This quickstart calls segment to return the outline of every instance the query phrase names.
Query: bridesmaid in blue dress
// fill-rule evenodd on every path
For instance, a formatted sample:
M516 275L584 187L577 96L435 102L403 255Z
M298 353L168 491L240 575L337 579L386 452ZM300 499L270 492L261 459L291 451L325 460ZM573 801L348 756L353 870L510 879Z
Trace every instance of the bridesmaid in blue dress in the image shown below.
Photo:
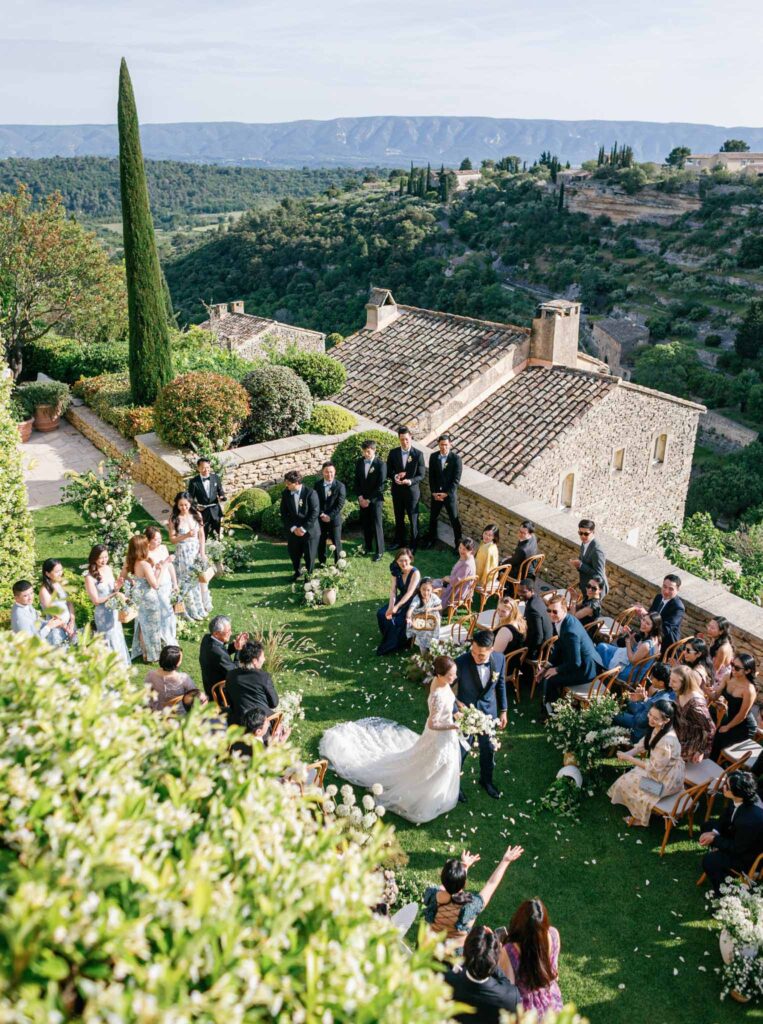
M47 642L53 646L66 646L77 643L77 635L74 608L63 586L64 569L60 560L49 558L42 564L42 585L39 592L40 605L44 614L60 619L62 624L50 630L47 637Z
M118 582L123 582L130 578L138 609L132 648L133 659L141 654L145 662L157 662L162 648L161 627L161 605L158 591L161 584L161 578L167 567L163 564L156 572L148 558L148 540L143 534L137 534L130 539L124 565Z
M119 620L117 612L107 607L106 603L122 586L117 583L109 563L109 554L106 545L97 544L91 549L88 559L88 569L85 579L85 589L94 606L95 631L103 636L107 644L129 668L131 661L124 635L122 624Z
M418 590L420 579L420 572L413 564L413 552L408 548L401 548L390 566L391 578L389 602L377 610L377 620L382 636L382 640L376 650L376 655L384 655L404 649L409 643L406 633L406 622L408 609Z
M160 601L162 622L161 631L163 646L173 646L177 645L176 620L171 594L178 589L176 573L173 563L173 559L163 541L162 533L159 527L153 524L146 527L144 532L149 544L149 550L148 557L156 572L163 564L166 568L162 575L158 593Z
M188 618L199 621L205 619L212 609L212 602L208 585L200 582L191 572L191 567L198 556L205 557L205 537L202 517L187 492L180 492L175 499L168 525L170 540L175 545L176 571Z

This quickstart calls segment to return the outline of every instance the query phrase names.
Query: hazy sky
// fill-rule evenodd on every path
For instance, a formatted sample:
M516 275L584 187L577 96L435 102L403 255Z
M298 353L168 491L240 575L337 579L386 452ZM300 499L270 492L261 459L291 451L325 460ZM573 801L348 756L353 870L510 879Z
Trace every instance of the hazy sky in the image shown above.
M763 21L762 0L661 0L584 0L578 5L565 0L382 0L118 0L0 0L0 123L114 122L119 57L128 59L142 122L235 120L256 122L380 114L437 114L543 118L683 121L752 126L763 125L763 76L760 52Z

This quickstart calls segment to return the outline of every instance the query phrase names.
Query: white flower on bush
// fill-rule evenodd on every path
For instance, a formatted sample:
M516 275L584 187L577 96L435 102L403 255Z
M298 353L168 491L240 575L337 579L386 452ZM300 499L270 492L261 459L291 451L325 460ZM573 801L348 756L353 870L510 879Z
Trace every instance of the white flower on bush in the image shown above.
M371 793L375 796L379 796L383 794L384 790L382 785L378 783L374 783L371 788Z
M323 806L325 813L329 814L333 814L337 809L337 805L333 800L329 799L324 799Z
M332 784L326 786L324 791L326 796L332 798L336 796L338 792L336 785Z
M348 563L346 558L340 557L336 564L336 568L340 571L344 571L347 567Z
M343 784L339 792L343 798L345 798L350 795L353 795L352 787L348 784Z
M350 810L349 816L350 820L353 824L361 824L364 817L360 808L356 806L352 806Z
M306 603L310 604L314 603L315 599L315 595L311 591L305 592L305 599Z
M365 829L371 829L375 825L377 818L376 814L370 812L362 816L362 824Z
M386 813L386 809L382 804L377 804L375 808L375 813L377 817L383 817Z
M362 799L362 804L365 809L369 811L373 809L375 805L375 801L372 795L366 794Z
M336 808L336 814L338 818L348 818L350 815L350 807L345 804L339 804Z
M312 581L309 581L304 584L304 591L306 594L310 593L313 589L312 585Z

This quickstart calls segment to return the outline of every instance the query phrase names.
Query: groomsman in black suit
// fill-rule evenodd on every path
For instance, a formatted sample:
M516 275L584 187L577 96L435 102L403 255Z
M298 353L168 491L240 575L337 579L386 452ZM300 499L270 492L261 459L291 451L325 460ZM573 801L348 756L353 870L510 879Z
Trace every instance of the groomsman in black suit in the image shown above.
M210 533L219 536L221 527L222 511L220 501L226 499L221 480L215 473L211 472L211 465L209 459L202 457L197 460L197 475L190 479L187 491L202 514L205 537L209 537Z
M294 581L298 580L302 574L300 568L301 562L304 557L306 573L311 573L314 567L317 549L320 538L319 501L317 493L303 485L301 472L294 470L285 474L286 487L282 495L280 510L280 514L288 533L288 548L294 569Z
M370 554L376 541L376 554L372 561L377 562L383 558L385 548L383 526L383 504L387 473L386 464L376 456L376 442L370 439L361 442L362 456L356 461L354 483L360 507L360 520L363 531L365 551Z
M341 535L342 529L342 510L346 501L346 486L336 479L336 467L330 460L322 465L322 481L316 484L319 506L320 537L317 553L318 564L325 565L327 543L329 539L334 546L334 560L338 562L342 549Z
M407 514L411 530L411 549L415 552L418 542L418 506L420 498L420 486L425 474L424 455L412 446L412 436L408 427L402 425L398 430L400 446L390 451L387 461L387 476L391 481L391 489L395 520L395 546L400 547L406 546L406 533L405 520Z
M431 546L437 541L437 522L442 510L446 509L454 534L454 546L457 551L462 535L462 528L458 512L458 498L457 491L462 472L462 458L452 450L451 437L448 433L440 435L438 439L439 452L431 455L429 461L429 481L431 497L429 534L427 540L427 546Z

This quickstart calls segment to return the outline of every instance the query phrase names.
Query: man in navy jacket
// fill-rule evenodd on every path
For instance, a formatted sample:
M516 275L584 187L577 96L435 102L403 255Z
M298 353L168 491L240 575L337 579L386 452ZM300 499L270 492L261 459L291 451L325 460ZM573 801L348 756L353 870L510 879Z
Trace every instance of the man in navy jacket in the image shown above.
M456 659L457 679L456 697L459 702L465 705L472 705L498 721L500 729L505 729L507 722L507 703L504 655L493 651L494 641L493 633L488 630L481 630L474 633L469 651ZM480 784L492 798L498 799L500 794L493 782L493 773L495 761L494 752L490 739L484 735L479 735L478 740L480 759ZM466 797L460 792L459 798L463 803ZM462 762L467 752L463 751Z
M662 638L662 653L671 644L675 643L680 639L681 627L685 614L685 607L681 599L678 595L681 585L681 578L674 574L668 574L663 581L660 593L656 594L648 610L640 607L641 614L647 612L655 612L661 616L663 629Z
M590 637L579 620L569 613L565 597L557 594L549 603L548 608L549 616L558 639L551 649L550 666L543 674L543 703L546 711L550 713L552 705L558 698L565 687L589 683L603 670L603 663Z

